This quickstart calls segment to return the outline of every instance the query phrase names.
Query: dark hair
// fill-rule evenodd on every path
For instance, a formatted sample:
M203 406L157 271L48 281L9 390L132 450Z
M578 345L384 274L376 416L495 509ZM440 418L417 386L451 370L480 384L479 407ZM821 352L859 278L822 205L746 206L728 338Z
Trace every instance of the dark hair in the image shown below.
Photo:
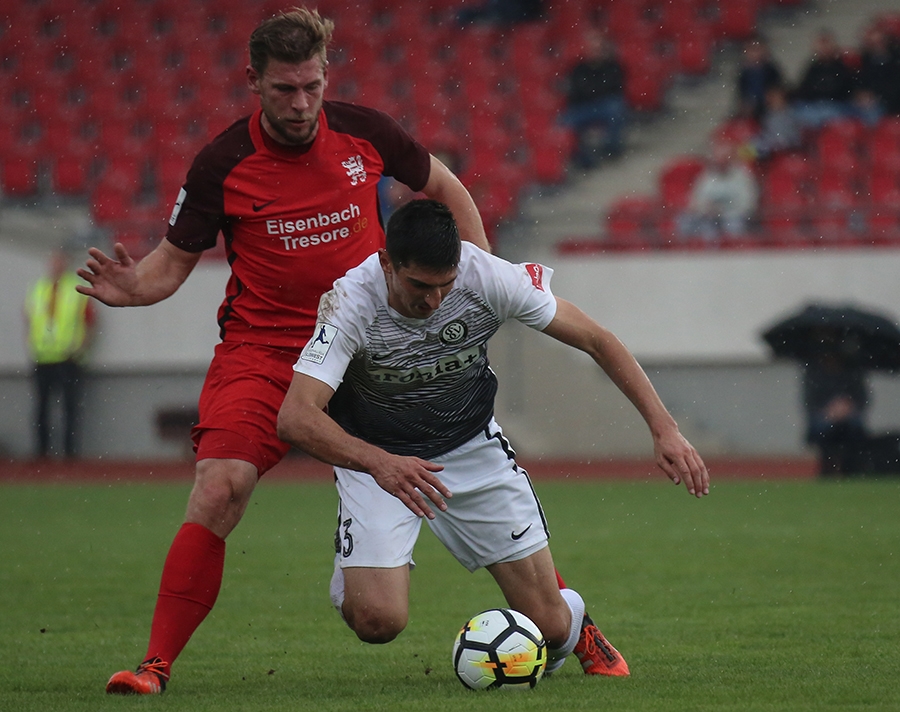
M263 74L270 59L288 63L304 62L317 56L321 59L324 68L327 62L326 54L327 46L331 40L334 24L331 20L321 17L317 11L304 8L294 8L263 21L251 34L249 42L250 65L259 75Z
M413 264L437 271L442 271L456 267L459 263L461 248L460 239L457 225L452 213L446 205L434 200L423 199L410 201L394 212L389 220L386 232L386 250L393 265L397 267Z

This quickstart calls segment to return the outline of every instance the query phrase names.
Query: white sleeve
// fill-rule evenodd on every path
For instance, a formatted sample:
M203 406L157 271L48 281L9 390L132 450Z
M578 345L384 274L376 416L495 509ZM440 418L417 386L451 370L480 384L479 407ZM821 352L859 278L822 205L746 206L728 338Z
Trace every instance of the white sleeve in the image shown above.
M475 287L485 297L502 321L515 319L536 330L543 330L552 320L556 314L557 302L549 287L553 272L551 268L535 263L513 264L476 248L472 252L473 278L476 282Z
M335 303L348 296L338 288L339 281L332 290L321 297L318 320L312 338L307 342L293 368L294 371L310 376L327 384L335 391L341 383L348 366L355 354L361 350L361 331L358 325L341 317L350 310L333 308ZM325 303L329 305L328 309L322 308Z

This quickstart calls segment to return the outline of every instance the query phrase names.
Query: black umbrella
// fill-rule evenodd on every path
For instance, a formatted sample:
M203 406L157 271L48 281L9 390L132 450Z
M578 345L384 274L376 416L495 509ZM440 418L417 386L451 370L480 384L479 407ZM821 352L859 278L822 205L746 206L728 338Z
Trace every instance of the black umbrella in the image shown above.
M775 324L762 333L762 337L772 349L775 356L794 359L806 362L824 353L835 353L841 356L847 364L865 369L895 371L900 370L900 328L891 320L881 315L847 306L829 306L814 304L808 306L800 312Z

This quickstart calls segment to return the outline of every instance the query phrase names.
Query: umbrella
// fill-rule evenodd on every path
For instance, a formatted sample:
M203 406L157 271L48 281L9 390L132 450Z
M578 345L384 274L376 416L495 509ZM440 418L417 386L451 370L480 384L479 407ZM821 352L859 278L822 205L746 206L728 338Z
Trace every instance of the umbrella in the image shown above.
M893 371L900 370L900 329L894 322L882 315L848 306L829 306L813 304L805 307L802 311L775 324L763 332L762 337L772 349L775 356L794 359L807 362L824 352L830 351L843 357L847 364L865 369Z

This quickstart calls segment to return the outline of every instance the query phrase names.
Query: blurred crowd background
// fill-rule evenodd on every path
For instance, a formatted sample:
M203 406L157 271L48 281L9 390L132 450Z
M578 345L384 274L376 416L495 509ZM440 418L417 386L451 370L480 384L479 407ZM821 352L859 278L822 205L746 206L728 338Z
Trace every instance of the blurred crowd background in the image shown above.
M310 4L335 21L327 98L375 106L392 115L457 173L475 197L496 251L511 260L540 260L557 269L557 293L597 307L592 315L618 332L646 365L698 445L719 453L805 455L801 378L795 363L774 362L759 333L778 318L810 301L850 301L900 315L894 268L900 264L900 9L887 0L487 0L323 0ZM66 245L73 263L83 261L85 247L120 241L139 257L158 242L192 156L213 136L257 105L244 80L247 38L260 19L291 3L223 0L7 0L0 9L0 222L6 343L0 350L0 378L7 410L0 418L0 450L16 457L34 454L26 426L32 407L21 313L28 282L38 278L49 252ZM216 327L193 318L214 313L221 291L224 251L212 252L180 301L129 321L100 308L85 380L84 453L95 455L182 456L184 432ZM635 423L619 418L621 404L583 399L584 364L559 364L558 355L516 331L496 344L494 362L509 384L500 402L526 453L587 457L641 454ZM869 415L878 427L892 427L893 379L877 375ZM572 422L543 423L540 400L556 397L571 401ZM381 190L385 215L410 195L387 180ZM612 423L604 434L580 424L586 411Z

